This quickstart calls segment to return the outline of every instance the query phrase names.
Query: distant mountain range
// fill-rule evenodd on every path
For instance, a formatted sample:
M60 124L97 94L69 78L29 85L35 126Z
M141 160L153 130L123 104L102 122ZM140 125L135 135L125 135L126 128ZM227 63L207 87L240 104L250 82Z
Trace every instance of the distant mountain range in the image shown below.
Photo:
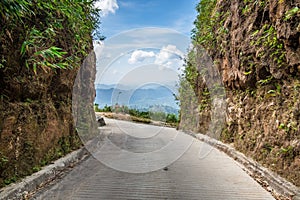
M127 90L131 90L136 88L137 87L132 85L116 84L95 84L95 89L115 89ZM162 87L168 88L172 90L176 90L176 82L170 82L170 83L163 86L159 84L154 84L156 83L144 85L141 87L139 88L146 89L153 89L157 88Z
M172 91L168 88L163 86L157 85L146 85L145 87L139 88L135 90L125 86L126 85L106 85L100 84L102 85L96 85L96 94L95 103L99 104L99 107L102 108L106 105L110 106L116 104L129 106L127 107L131 108L135 108L141 110L150 110L154 108L167 113L172 113L177 114L179 110L179 107L175 101L175 97Z

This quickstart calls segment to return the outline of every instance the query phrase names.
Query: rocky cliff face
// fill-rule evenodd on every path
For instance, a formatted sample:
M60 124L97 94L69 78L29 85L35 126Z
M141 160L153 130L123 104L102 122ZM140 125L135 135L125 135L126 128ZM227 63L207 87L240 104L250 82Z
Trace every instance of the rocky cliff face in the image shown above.
M219 70L222 81L226 91L226 100L227 104L226 115L226 126L223 130L221 137L223 141L234 144L237 149L273 170L300 187L300 106L300 78L300 0L294 0L289 1L281 0L277 1L273 0L256 1L252 0L234 0L230 1L222 0L208 2L204 0L197 6L199 13L194 34L194 43L205 48L212 59L215 67ZM201 73L201 67L190 54L187 64L187 70L185 77L193 86L194 92L197 96L199 107L199 127L197 131L205 132L211 119L211 103L206 80ZM187 73L196 69L196 76L191 78ZM204 17L203 13L209 14L210 19Z
M86 3L79 3L69 4L65 2L31 1L20 1L20 5L9 1L1 1L0 24L1 29L0 34L0 118L0 187L15 181L15 180L38 170L45 165L82 145L75 128L72 113L72 93L76 76L87 54L92 52L92 42L91 34L93 27L89 18L92 6ZM85 82L82 87L91 94L95 93L93 86L95 74L95 55L91 53L85 61L89 63L89 68L85 68ZM90 97L85 105L89 110L93 109L93 97ZM91 130L94 125L86 124Z
M27 83L29 74L25 73L5 73L0 77L16 77L20 80L6 82L2 85L2 89L8 91L1 101L0 109L1 117L0 127L1 141L0 145L1 155L1 166L0 170L1 174L0 185L7 184L18 178L31 173L43 165L48 164L53 160L63 155L80 146L80 141L76 134L73 124L73 119L71 111L71 102L73 82L77 70L68 71L50 72L46 74L40 74ZM17 98L18 95L25 96L24 99Z

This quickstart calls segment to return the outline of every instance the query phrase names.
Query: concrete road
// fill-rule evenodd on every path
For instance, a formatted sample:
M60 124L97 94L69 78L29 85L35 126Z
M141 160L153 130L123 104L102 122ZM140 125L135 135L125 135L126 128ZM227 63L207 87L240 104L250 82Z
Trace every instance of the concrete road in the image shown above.
M100 141L93 146L89 148L93 155L76 167L62 179L52 186L44 189L43 191L36 194L32 199L70 199L74 200L85 199L105 200L122 199L135 200L148 199L171 199L190 200L209 199L216 200L223 199L260 200L275 199L256 182L243 171L235 161L222 152L183 133L170 128L164 128L150 125L134 124L129 122L112 120L106 120L107 126L100 128L101 134L106 136L105 141Z

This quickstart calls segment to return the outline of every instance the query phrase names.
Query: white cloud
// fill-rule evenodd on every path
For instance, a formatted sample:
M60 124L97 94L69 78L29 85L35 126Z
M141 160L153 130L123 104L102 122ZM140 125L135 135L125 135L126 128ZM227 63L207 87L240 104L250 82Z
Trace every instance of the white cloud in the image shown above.
M190 43L190 38L180 33L170 29L162 28L156 28L146 27L148 28L134 29L130 30L114 36L109 38L104 41L105 47L103 52L109 52L114 56L109 60L105 61L102 65L107 65L111 62L117 57L122 56L120 54L125 52L126 54L131 51L139 49L160 49L164 46L167 46L169 44L175 45L180 51L185 52L187 48Z
M183 65L183 61L178 58L187 52L186 51L190 43L190 38L178 32L171 29L147 27L140 29L133 29L114 36L103 41L102 47L105 48L100 52L98 48L97 67L96 83L116 83L120 80L132 70L145 66L144 71L133 79L139 79L137 78L145 79L145 76L153 77L160 76L164 77L164 81L166 82L168 78L167 72L172 71L178 75L181 72L177 69ZM129 64L129 60L132 56L131 62L138 61L133 54L137 50L148 52L150 57L139 59L142 63L134 64ZM147 67L152 64L156 70L155 73L150 74L150 72L145 69ZM154 61L159 62L164 65L157 65ZM121 10L121 1L117 0ZM179 54L176 56L171 53Z
M94 51L96 55L97 58L100 58L101 53L102 54L104 47L104 45L102 41L98 40L94 40L93 43Z
M102 16L106 16L110 13L113 13L114 15L115 11L119 8L117 1L118 0L100 0L95 3L95 7L101 9Z
M138 50L134 51L128 61L129 64L134 64L138 62L142 62L143 61L147 58L155 57L155 53L151 51L149 52L147 51Z
M135 8L137 5L136 4L132 2L121 1L119 2L120 6L120 7L133 8Z
M160 65L160 69L169 68L180 68L183 64L183 60L184 54L179 50L178 50L176 46L172 45L166 45L168 46L164 46L156 56L155 64Z
M183 64L183 60L184 54L174 45L166 45L161 48L159 52L155 53L152 51L135 50L131 55L131 56L128 60L129 65L130 64L134 64L143 62L146 58L155 58L154 63L155 64L160 66L158 67L162 70L166 68L171 68L176 69L180 68Z

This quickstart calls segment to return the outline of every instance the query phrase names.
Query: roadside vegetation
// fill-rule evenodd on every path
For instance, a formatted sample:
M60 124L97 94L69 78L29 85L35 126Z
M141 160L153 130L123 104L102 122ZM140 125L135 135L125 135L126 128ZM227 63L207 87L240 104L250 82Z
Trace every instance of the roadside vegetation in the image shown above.
M162 122L169 126L176 127L178 126L179 120L178 116L176 116L176 114L157 111L142 111L138 109L130 108L127 106L121 105L109 106L105 105L103 108L99 108L99 104L95 104L94 107L95 112L110 113L114 113L118 114L129 115L131 120L136 122L145 123L149 124L154 121ZM106 117L110 117L109 116L113 117L113 115L106 115Z

